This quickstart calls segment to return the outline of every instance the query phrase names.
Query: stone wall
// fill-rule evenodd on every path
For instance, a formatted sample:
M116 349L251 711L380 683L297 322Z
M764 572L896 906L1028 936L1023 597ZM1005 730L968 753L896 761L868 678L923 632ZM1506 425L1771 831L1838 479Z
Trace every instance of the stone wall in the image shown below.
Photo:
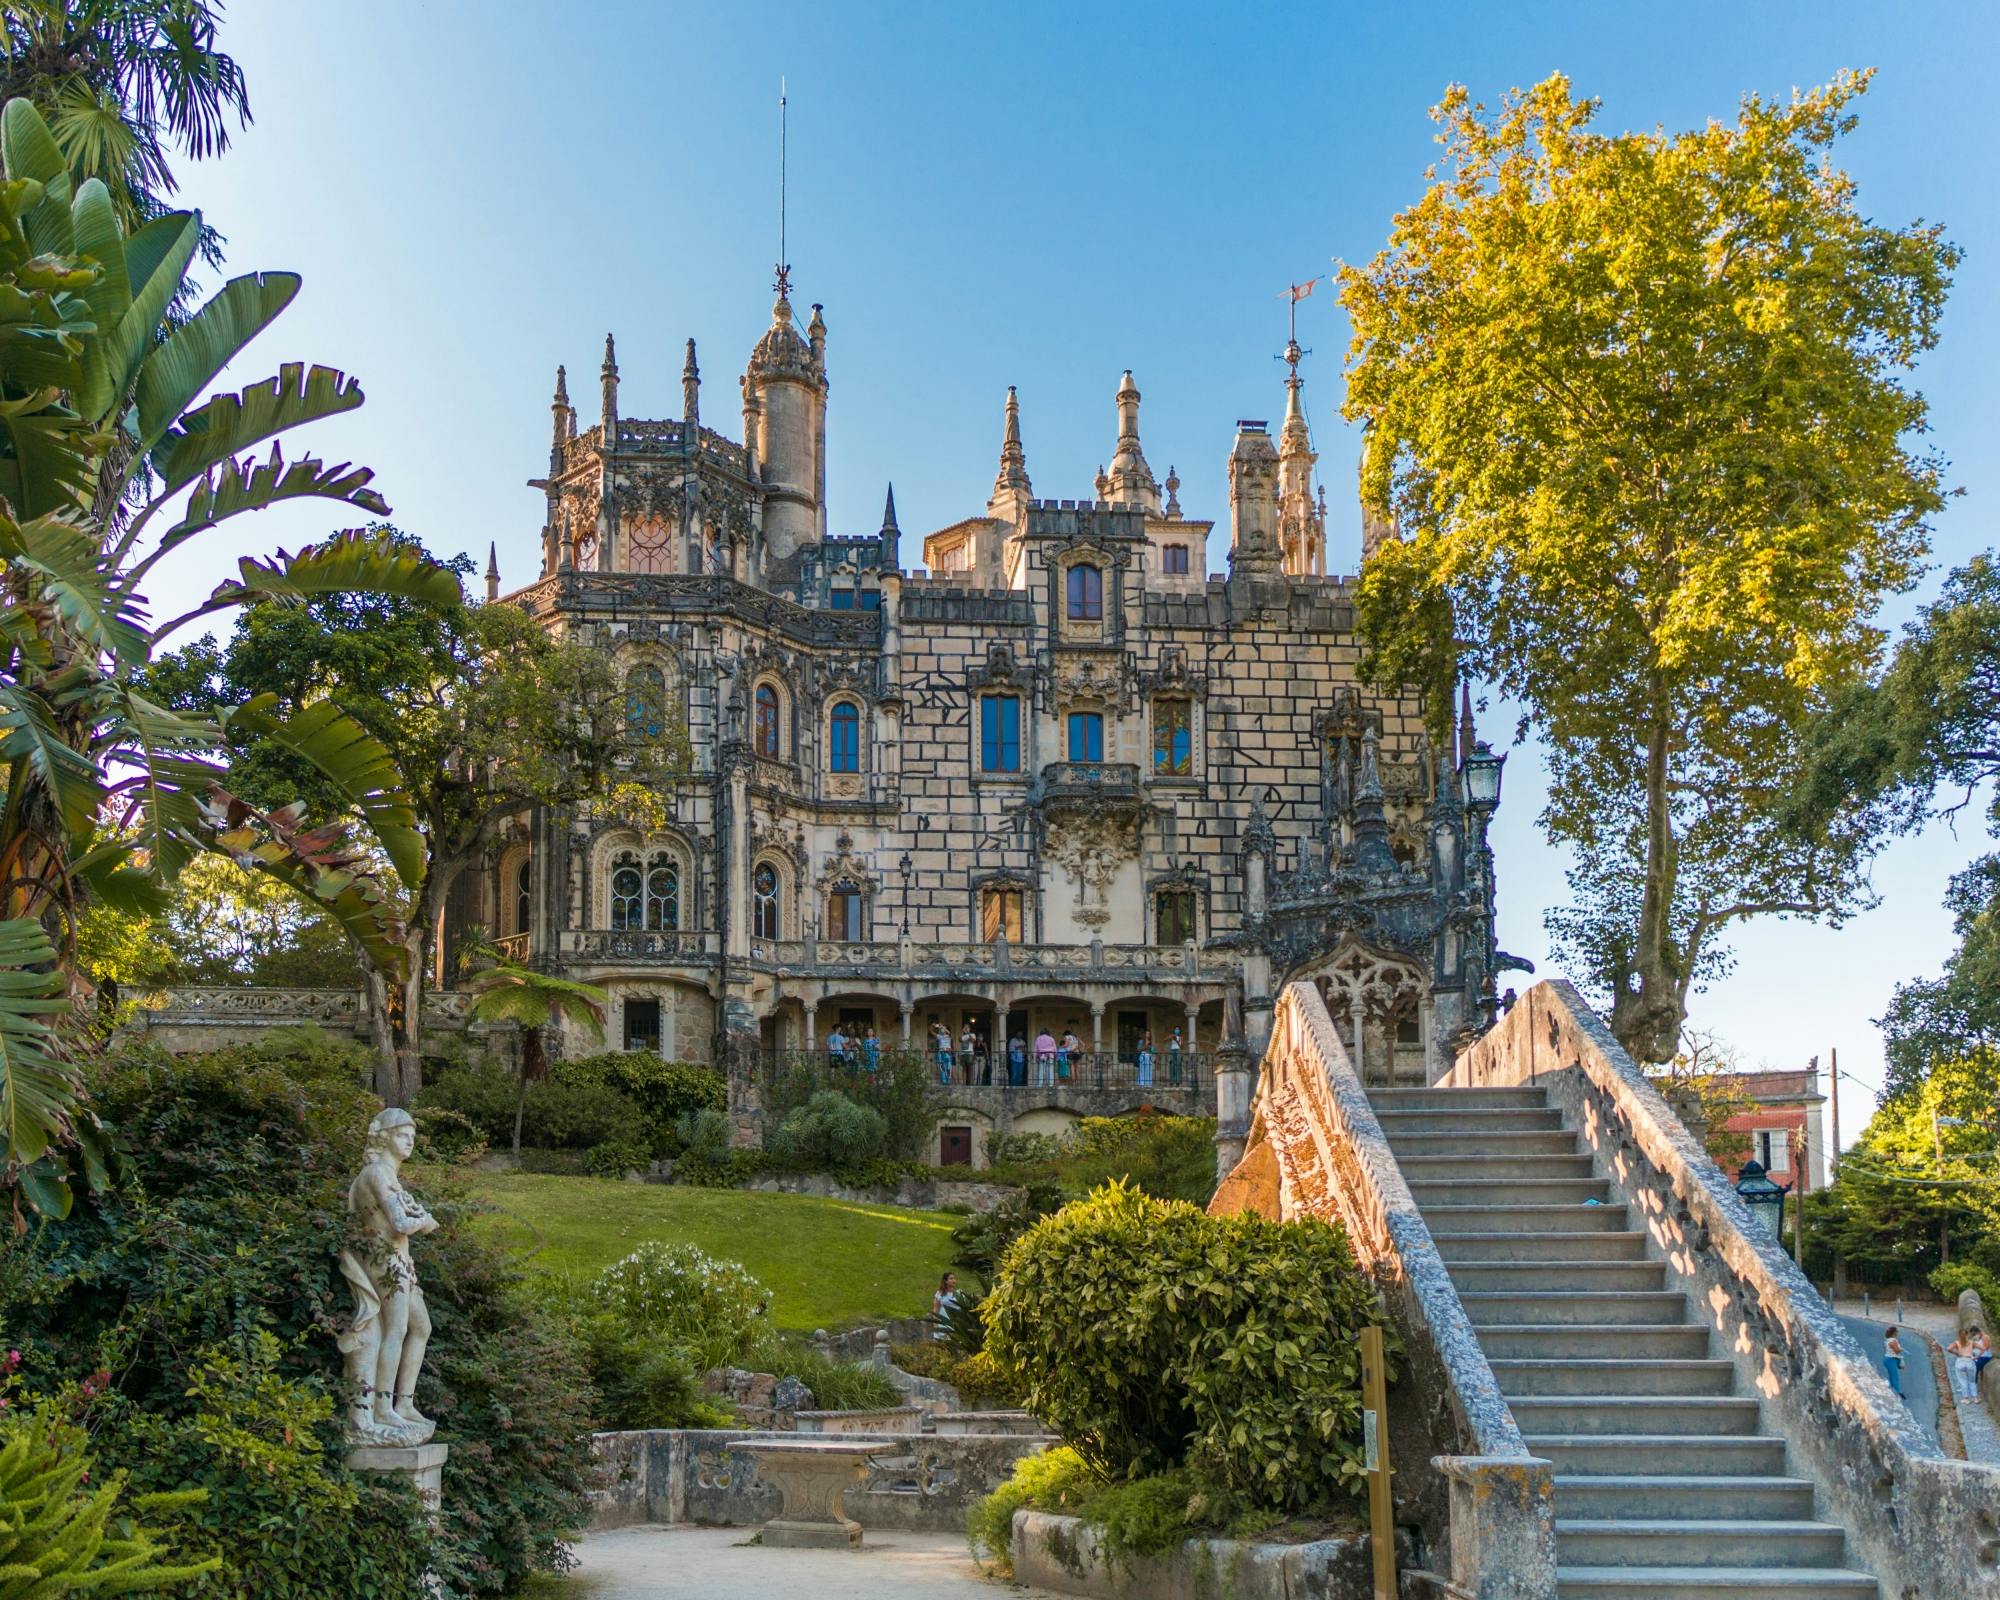
M593 1447L602 1471L601 1487L593 1493L593 1531L644 1522L756 1527L779 1513L779 1492L759 1478L754 1457L735 1445L752 1434L739 1430L647 1430L596 1434ZM845 1495L846 1514L867 1529L963 1533L969 1508L1008 1478L1017 1459L1044 1450L1051 1440L1016 1436L940 1436L909 1433L869 1435L907 1446L893 1454L874 1458L867 1483Z
M1364 1534L1286 1544L1214 1539L1190 1539L1168 1559L1113 1563L1104 1552L1101 1538L1077 1518L1024 1510L1015 1514L1011 1556L1017 1581L1033 1587L1103 1600L1212 1600L1223 1594L1231 1600L1374 1600L1371 1539ZM1399 1570L1413 1565L1414 1551L1406 1537L1399 1540Z
M1542 1084L1594 1157L1595 1170L1647 1229L1649 1255L1668 1264L1667 1282L1709 1313L1722 1347L1787 1441L1793 1471L1816 1481L1823 1515L1846 1526L1855 1556L1881 1578L1888 1600L1993 1600L2000 1595L2000 1469L1950 1460L1928 1439L1872 1361L1773 1238L1751 1219L1728 1180L1602 1023L1566 982L1536 984L1498 1027L1462 1056L1446 1084L1461 1087Z

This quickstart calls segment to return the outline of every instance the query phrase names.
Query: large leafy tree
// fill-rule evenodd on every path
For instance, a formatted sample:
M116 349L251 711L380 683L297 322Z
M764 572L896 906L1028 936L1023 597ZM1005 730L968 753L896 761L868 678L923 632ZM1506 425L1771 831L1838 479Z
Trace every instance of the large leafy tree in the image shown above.
M1880 679L1851 687L1812 727L1812 761L1798 803L1812 821L1858 802L1871 808L1887 826L1911 827L1937 812L1954 815L1984 794L1988 835L2000 839L2000 562L1983 553L1950 575L1938 600L1910 623ZM1937 1064L2000 1058L2000 854L1988 853L1953 878L1946 899L1960 942L1940 977L1900 984L1883 1019L1889 1064L1884 1094L1891 1099L1919 1087Z
M197 217L163 215L128 236L108 189L95 179L73 189L68 162L39 113L17 98L0 117L0 652L0 1072L0 1170L32 1204L63 1207L69 1195L50 1148L74 1128L75 1085L48 1026L63 1006L77 914L92 901L126 909L158 907L168 881L229 822L238 853L293 823L286 814L239 816L207 755L221 738L212 720L166 708L134 684L164 635L191 619L260 600L294 602L355 586L425 597L456 592L455 578L372 534L343 535L294 555L240 559L233 576L185 616L157 624L148 616L143 587L157 562L237 514L306 496L384 513L367 470L283 457L280 435L362 403L360 388L334 369L293 363L243 391L203 397L220 371L287 307L300 285L294 274L254 273L232 280L168 332L163 330L199 241ZM302 872L365 882L367 863L321 840Z
M1436 110L1444 154L1422 199L1398 217L1386 252L1341 277L1353 331L1345 415L1366 424L1363 495L1400 528L1363 573L1359 607L1376 674L1427 688L1440 731L1459 675L1487 680L1522 708L1522 728L1544 736L1553 783L1544 826L1577 854L1576 903L1554 930L1611 1001L1613 1031L1640 1060L1671 1059L1691 986L1726 960L1724 933L1735 920L1767 913L1836 918L1866 896L1867 817L1848 810L1803 830L1787 806L1806 718L1875 660L1881 638L1869 621L1881 596L1912 581L1942 492L1939 461L1918 448L1927 409L1906 374L1933 341L1956 253L1934 226L1882 227L1858 213L1852 182L1827 159L1868 80L1853 74L1781 105L1746 98L1737 120L1683 133L1604 135L1559 75L1487 112L1456 87Z
M180 708L227 715L233 791L253 803L271 805L302 796L307 817L352 823L387 867L384 896L370 877L300 876L301 857L270 850L256 864L306 888L342 922L367 962L381 1094L407 1104L422 1083L419 1038L426 975L451 966L437 943L448 895L462 874L496 847L508 827L539 808L606 804L633 821L658 821L657 784L686 763L685 719L632 715L631 688L606 651L555 635L512 606L350 592L288 605L246 606L226 647L206 640L161 661L148 681L162 699ZM416 541L387 528L378 536L414 557Z

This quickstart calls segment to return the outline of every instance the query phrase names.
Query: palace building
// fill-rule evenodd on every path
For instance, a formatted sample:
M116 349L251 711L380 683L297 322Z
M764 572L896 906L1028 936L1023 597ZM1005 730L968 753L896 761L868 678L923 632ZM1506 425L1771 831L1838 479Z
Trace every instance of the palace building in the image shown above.
M936 1159L977 1158L987 1132L1059 1126L1076 1113L1148 1104L1212 1110L1211 1053L1238 1030L1256 1060L1283 982L1314 978L1369 1080L1427 1082L1493 1015L1492 872L1485 827L1497 797L1498 761L1470 742L1469 705L1442 748L1427 737L1416 697L1373 693L1359 678L1351 579L1327 574L1326 517L1293 342L1279 427L1239 420L1228 448L1227 568L1208 571L1210 521L1183 511L1173 470L1157 477L1140 442L1141 392L1129 371L1117 386L1110 463L1085 497L1039 498L1032 483L1021 399L1007 389L991 491L913 550L888 495L880 529L859 534L827 523L829 331L817 304L801 330L781 273L777 302L737 384L736 438L706 424L694 342L688 341L679 419L624 417L613 341L605 340L597 421L582 428L561 368L556 375L539 578L503 598L492 567L487 592L611 654L628 684L632 738L685 726L693 759L663 799L669 825L655 834L599 813L524 815L506 847L457 894L451 922L498 930L513 954L610 991L612 1042L728 1065L754 1121L754 1062L873 1030L885 1046L971 1032L998 1065L940 1088ZM1004 1042L1043 1033L1078 1040L1074 1071L1053 1087L1008 1086ZM1147 1038L1158 1061L1149 1084L1136 1071ZM1393 531L1367 518L1363 554Z

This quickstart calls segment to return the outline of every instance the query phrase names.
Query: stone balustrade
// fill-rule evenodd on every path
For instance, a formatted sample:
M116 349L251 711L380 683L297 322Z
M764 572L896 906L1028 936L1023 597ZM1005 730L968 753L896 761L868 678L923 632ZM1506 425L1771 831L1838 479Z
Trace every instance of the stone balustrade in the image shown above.
M1821 1515L1846 1527L1850 1551L1881 1580L1884 1595L1994 1600L2000 1591L2000 1469L1947 1458L1923 1431L1873 1362L1773 1237L1749 1216L1734 1187L1604 1025L1566 982L1537 983L1492 1031L1460 1057L1445 1083L1456 1087L1542 1086L1593 1155L1595 1168L1648 1231L1648 1255L1667 1264L1667 1286L1682 1290L1716 1331L1718 1352L1730 1358L1786 1438L1793 1470L1816 1481Z

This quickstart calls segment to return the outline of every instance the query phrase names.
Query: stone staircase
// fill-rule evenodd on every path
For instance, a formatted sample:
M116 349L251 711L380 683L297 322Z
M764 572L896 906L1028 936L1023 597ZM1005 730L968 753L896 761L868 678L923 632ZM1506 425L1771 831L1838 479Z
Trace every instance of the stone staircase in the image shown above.
M1679 1291L1666 1289L1666 1263L1647 1258L1645 1238L1540 1089L1379 1089L1368 1092L1371 1103L1531 1453L1553 1463L1559 1600L1880 1600L1876 1578L1848 1566L1843 1528L1816 1519L1813 1482L1788 1475L1785 1440L1761 1431L1760 1407Z

